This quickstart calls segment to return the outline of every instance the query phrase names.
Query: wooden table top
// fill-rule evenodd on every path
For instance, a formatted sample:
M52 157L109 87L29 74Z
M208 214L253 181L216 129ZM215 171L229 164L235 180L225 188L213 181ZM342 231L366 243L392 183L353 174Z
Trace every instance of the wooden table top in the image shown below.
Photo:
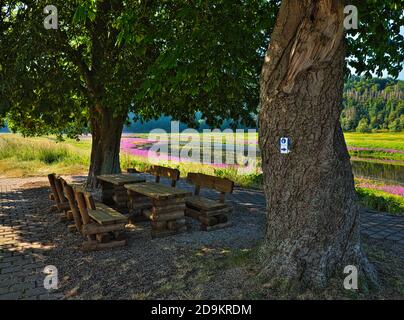
M106 182L119 186L126 184L137 183L146 181L145 178L138 177L140 176L136 174L126 173L122 173L120 174L113 174L101 175L97 176L97 179Z
M153 182L142 182L144 183L129 184L125 184L124 187L129 190L146 196L157 200L177 198L186 197L192 195L192 192L187 190L175 188L157 183Z

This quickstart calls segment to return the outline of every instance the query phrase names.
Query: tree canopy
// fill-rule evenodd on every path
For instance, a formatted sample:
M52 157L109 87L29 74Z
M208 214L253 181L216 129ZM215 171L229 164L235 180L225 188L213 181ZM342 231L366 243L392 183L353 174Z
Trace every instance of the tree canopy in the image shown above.
M58 10L58 30L45 29L43 23L45 16L43 10L48 3L44 1L1 1L1 39L0 48L1 82L0 117L6 117L10 128L28 135L43 134L47 133L76 135L88 129L90 113L94 112L97 105L110 109L114 115L126 114L133 100L134 91L138 87L147 66L157 53L151 48L146 48L139 44L121 46L117 45L119 33L118 24L126 6L120 1L52 1ZM131 7L132 12L140 16L148 10L140 5Z
M1 1L0 86L0 119L7 119L10 128L28 135L49 133L76 135L89 129L89 116L97 101L117 115L126 115L130 110L144 119L154 118L163 113L193 125L196 110L213 125L226 118L249 124L254 120L251 114L257 111L259 94L258 81L263 57L281 1L252 0L218 1L128 1L52 1L58 9L59 25L58 30L46 30L43 25L45 1L27 1ZM347 63L359 73L380 73L385 69L392 77L397 76L402 67L402 58L404 54L404 40L399 28L403 23L403 1L368 0L352 2L359 10L359 29L347 32Z

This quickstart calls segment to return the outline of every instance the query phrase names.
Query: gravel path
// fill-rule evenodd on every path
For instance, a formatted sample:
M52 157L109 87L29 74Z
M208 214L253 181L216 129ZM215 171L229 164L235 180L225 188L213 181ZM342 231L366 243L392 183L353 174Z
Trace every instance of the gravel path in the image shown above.
M231 227L211 232L199 231L199 223L187 218L188 232L166 238L152 239L150 235L150 225L146 222L127 226L128 246L120 249L83 253L78 249L84 238L76 232L68 232L67 223L60 222L55 214L49 212L50 202L48 198L49 190L47 178L37 177L23 179L0 179L0 299L14 299L18 298L37 299L136 299L150 298L169 299L199 298L203 299L216 298L220 299L241 297L246 272L238 272L236 267L229 270L209 270L205 273L200 273L201 266L213 259L256 247L264 235L265 219L265 202L262 193L249 190L236 189L228 201L235 206L234 212L230 215ZM362 223L363 231L368 236L380 234L380 230L395 230L394 234L404 233L403 217L392 217L371 212L365 212ZM43 268L49 264L58 267L59 289L54 292L49 292L43 289ZM85 177L76 176L67 178L68 181L81 182ZM180 181L179 188L189 188L184 181ZM213 271L216 280L210 283ZM189 287L191 282L199 285ZM401 237L395 243L400 244ZM208 191L205 195L212 196Z
M18 220L25 220L23 227L12 233L12 242L5 246L0 246L0 271L2 276L6 266L2 261L7 257L11 259L18 254L30 259L35 256L40 256L30 270L34 275L35 281L28 294L14 285L20 283L23 287L26 279L22 276L8 278L10 286L4 286L0 292L0 299L18 298L41 299L71 298L106 299L177 298L184 298L185 290L164 291L164 284L178 275L192 273L192 266L187 264L187 260L198 254L202 250L242 249L256 246L263 236L265 221L264 209L237 206L230 218L232 227L212 232L199 231L199 224L187 218L188 231L180 235L153 240L150 235L150 227L147 222L127 226L128 246L121 249L84 253L77 249L83 241L83 237L75 232L69 232L66 223L60 222L55 214L49 212L50 202L47 197L49 192L47 178L12 179L1 179L0 194L1 207L0 218L3 225L8 224L8 230L21 223L15 219L6 221L5 217L18 214ZM58 267L59 281L59 289L52 295L41 289L44 276L43 268L49 264ZM39 245L34 249L28 249L20 244L34 241ZM82 182L83 177L68 177L68 181ZM37 223L34 236L29 229L34 221ZM28 271L22 267L18 273L23 275Z

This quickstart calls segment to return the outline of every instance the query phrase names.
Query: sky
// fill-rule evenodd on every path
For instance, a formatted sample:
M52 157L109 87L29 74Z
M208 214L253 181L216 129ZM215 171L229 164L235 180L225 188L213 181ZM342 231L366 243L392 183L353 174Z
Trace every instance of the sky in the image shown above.
M400 72L402 73L400 73L398 78L401 80L404 80L404 70L402 71Z

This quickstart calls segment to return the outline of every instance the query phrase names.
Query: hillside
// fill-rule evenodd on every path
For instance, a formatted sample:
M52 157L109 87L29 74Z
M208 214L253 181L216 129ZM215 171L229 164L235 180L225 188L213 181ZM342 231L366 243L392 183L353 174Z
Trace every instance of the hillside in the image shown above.
M344 130L349 131L368 132L375 130L386 129L390 131L400 131L404 129L404 81L380 78L365 79L365 78L354 77L345 82L344 103L344 108L341 117L341 123Z

